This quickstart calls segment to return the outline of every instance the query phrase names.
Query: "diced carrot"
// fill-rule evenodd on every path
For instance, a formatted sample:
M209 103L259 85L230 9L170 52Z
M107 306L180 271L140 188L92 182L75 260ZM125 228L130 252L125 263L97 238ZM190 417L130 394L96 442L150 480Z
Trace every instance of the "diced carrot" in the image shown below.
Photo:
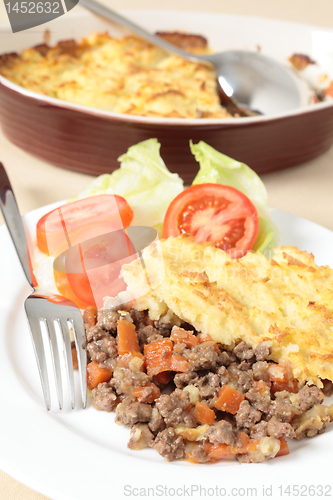
M215 343L210 335L202 333L197 336L199 343L199 344L207 342L214 342L213 347L216 353L220 355L220 351L218 347L217 343Z
M106 367L95 362L90 362L87 366L87 387L91 390L98 386L99 383L106 382L110 380L112 376L112 372Z
M171 369L172 371L181 372L186 372L188 369L188 362L184 356L176 354L172 354L171 359Z
M147 391L147 389L152 389L151 393L146 401L148 403L153 403L160 395L160 389L153 383L149 383L151 384L147 384L147 386L139 387L135 387L132 389L132 393L135 397L139 399L145 396L145 394Z
M286 366L273 363L271 363L268 369L268 373L270 381L272 382L271 391L274 395L277 391L278 392L286 390L286 391L296 393L298 389L298 384L297 380L293 378L290 370Z
M166 371L164 372L158 373L155 377L156 381L161 384L163 385L167 385L171 380L174 374L172 373L174 372Z
M172 356L173 344L170 338L166 338L164 339L155 341L151 343L144 346L144 352L146 364L147 372L148 376L154 376L162 372L167 371L172 371L171 363L172 361Z
M190 450L187 454L187 458L186 456L188 462L192 464L198 464L201 462L198 462L194 457L193 459L193 455L191 451Z
M253 381L251 385L251 388L256 392L257 392L262 395L269 389L267 385L263 380L258 380L260 381Z
M183 329L176 326L174 326L172 330L171 335L170 337L173 342L178 343L182 343L186 345L188 347L193 347L199 344L199 341L197 337L191 332Z
M210 408L209 408L207 404L198 401L195 406L194 412L194 416L199 423L204 424L212 425L215 418L215 411Z
M208 334L204 333L201 333L197 335L197 340L198 338L199 343L205 343L203 342L213 341L212 337Z
M258 440L250 439L246 433L242 432L239 434L239 438L240 444L237 446L229 445L221 443L216 444L208 443L204 445L205 452L213 461L218 460L226 459L230 459L234 458L237 454L245 454L250 451L254 451L258 444Z
M214 406L219 410L227 412L232 414L236 414L242 401L245 399L243 394L241 392L226 384L220 389L216 400Z
M280 442L280 449L278 453L277 452L276 457L288 455L290 453L288 445L284 437L282 436L279 438L278 438Z
M72 347L71 351L72 355L72 357L73 369L76 370L78 369L78 363L77 352L75 347Z
M118 320L117 324L118 354L121 355L133 352L140 352L140 348L136 331L134 324L126 320Z
M137 352L133 351L133 352L123 354L123 355L118 356L117 361L119 367L124 368L130 368L130 364L133 359L135 358L139 358L142 362L142 364L139 371L144 371L144 356L141 352Z
M97 319L97 308L93 306L89 306L84 310L83 317L84 323L85 323L90 327L95 326Z

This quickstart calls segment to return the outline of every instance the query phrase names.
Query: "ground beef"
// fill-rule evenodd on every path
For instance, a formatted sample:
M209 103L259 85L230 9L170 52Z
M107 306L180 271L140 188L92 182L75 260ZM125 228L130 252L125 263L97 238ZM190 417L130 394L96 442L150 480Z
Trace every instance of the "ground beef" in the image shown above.
M163 337L160 333L159 335L158 329L154 327L151 325L146 325L138 328L138 337L140 346L147 344L148 344L157 340L161 340Z
M110 381L110 385L114 388L115 392L119 395L125 394L126 395L132 395L132 387L142 387L149 383L150 379L146 373L139 371L136 372L129 369L122 368L120 369L118 368L113 374L113 376Z
M148 424L150 430L154 433L160 432L160 431L164 430L165 426L165 422L164 422L163 418L156 407L154 407L152 412L152 416L151 419Z
M174 383L176 387L182 389L186 386L189 385L194 384L195 381L199 379L197 372L191 370L184 373L177 373L174 378Z
M267 411L267 419L274 417L278 418L282 422L290 422L294 416L298 411L296 407L287 402L274 400L270 404Z
M234 445L236 442L236 437L233 428L231 424L225 420L220 421L215 423L206 431L205 436L210 442L214 444L219 443L223 443L229 445Z
M175 431L172 427L168 427L168 428L158 433L155 439L149 445L156 450L162 457L169 461L184 458L185 454L185 443L182 437L176 435Z
M233 363L235 363L237 360L236 356L231 352L225 351L221 345L220 349L223 349L220 354L219 359L220 364L223 366L227 367Z
M219 363L219 355L216 351L212 342L206 342L201 344L200 344L191 349L187 349L184 355L190 362L190 369L195 371L198 370L211 370L215 371Z
M266 361L258 361L252 365L253 380L254 379L256 381L263 380L270 388L271 384L271 383L269 379L269 375L268 371L269 365Z
M196 423L196 420L193 415L187 412L186 410L190 405L190 401L189 397L188 392L177 389L169 395L163 394L154 402L164 420L167 426L175 426L181 424L187 427L195 427Z
M265 382L265 386L258 387L253 384L249 390L245 393L245 397L254 407L259 409L262 408L262 411L266 407L267 411L271 400L270 388Z
M247 400L245 400L240 403L239 409L236 415L236 423L239 428L243 427L251 429L254 424L260 421L262 415L261 412L253 408Z
M93 342L95 342L103 338L107 333L102 327L98 325L96 325L86 328L86 338L88 343Z
M238 390L243 393L247 392L251 387L253 379L252 371L250 370L246 372L239 369L238 365L236 364L231 364L227 369L228 373L230 374L233 381L236 382Z
M255 356L257 361L263 361L267 360L271 353L271 349L266 345L262 344L259 344L256 348L254 352Z
M281 422L275 417L273 417L268 421L267 430L267 435L270 436L277 438L284 436L291 438L295 437L295 433L293 428L289 423Z
M201 399L208 399L214 397L217 393L217 392L221 385L221 381L219 375L210 372L203 377L199 377L191 382L193 386L194 385L199 388L199 394Z
M150 422L152 415L152 407L148 404L140 403L136 402L134 403L126 404L123 402L118 405L116 411L116 423L130 427L139 422Z
M129 449L136 450L141 450L148 447L154 438L154 436L150 430L147 424L135 424L131 429L130 439L127 445Z
M250 437L254 439L258 439L258 440L264 437L268 436L267 430L268 422L263 420L259 422L251 427L250 432Z
M84 321L86 333L88 362L92 361L108 368L113 374L110 381L98 384L92 391L92 406L99 410L108 411L116 410L116 422L132 429L128 447L134 451L150 446L168 461L184 458L186 454L185 444L191 440L191 458L200 464L210 460L208 455L210 446L220 445L240 447L243 432L258 443L248 454L240 454L236 457L241 463L263 462L275 456L280 445L278 439L282 436L299 439L321 433L333 418L333 407L322 406L324 393L316 387L305 386L295 394L287 391L272 392L269 369L273 362L266 362L272 353L268 345L260 345L254 349L243 341L235 346L232 352L225 350L224 346L211 341L202 342L203 336L199 336L199 343L192 347L184 341L180 342L173 341L173 353L185 357L188 361L188 372L172 374L170 370L171 382L157 376L147 376L142 357L145 345L170 336L173 325L169 322L150 320L147 311L116 311L108 308L98 313L93 307L85 312ZM118 356L116 329L119 318L135 324L141 351L138 355ZM236 414L218 411L215 406L220 389L227 384L245 395ZM197 402L202 402L213 410L214 423L206 428L201 421ZM189 331L191 335L199 335L191 325L182 324L186 340ZM326 384L328 393L333 393L333 383ZM154 384L161 389L160 395ZM199 441L192 442L199 435Z
M102 363L109 359L115 359L118 355L115 338L109 334L105 334L101 339L94 342L89 343L87 346L87 354L91 361L95 361L98 363Z
M97 321L97 326L99 326L105 330L108 331L116 332L117 326L117 322L122 316L120 313L112 309L102 309L98 312Z
M196 447L191 451L191 458L200 463L204 463L209 461L211 459L210 458L205 452L204 446L201 443L201 445L194 446Z
M296 439L300 440L306 437L313 437L317 434L321 434L325 429L327 423L333 420L333 404L329 407L319 404L315 404L312 408L308 410L304 413L297 417L293 419L292 424L296 434Z
M103 411L112 411L115 407L117 403L117 397L116 395L108 383L100 383L97 387L92 390L92 404L95 409Z
M253 348L244 342L240 342L233 350L233 352L239 360L243 361L244 360L249 360L254 357L254 352Z
M319 388L315 386L310 387L305 385L300 391L291 398L294 405L302 411L300 412L305 412L316 404L323 402L324 396L323 392Z

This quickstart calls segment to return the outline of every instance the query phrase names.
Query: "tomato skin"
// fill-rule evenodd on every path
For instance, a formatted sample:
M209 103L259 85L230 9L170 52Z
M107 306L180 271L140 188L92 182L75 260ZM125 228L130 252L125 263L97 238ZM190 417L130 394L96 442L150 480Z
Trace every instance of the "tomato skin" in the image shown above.
M117 195L98 195L77 200L57 208L46 214L38 221L36 230L37 242L37 246L40 251L48 255L53 255L59 253L58 248L64 241L64 232L63 225L59 223L60 219L58 213L60 208L63 219L65 222L66 228L71 237L77 237L83 229L85 230L90 227L94 227L98 224L103 224L108 226L112 225L114 229L121 229L120 225L127 227L131 222L133 218L133 211L125 199Z
M232 187L219 184L208 183L191 186L187 188L174 199L169 206L165 216L163 227L163 238L176 237L181 234L192 234L196 242L207 241L214 243L216 247L223 249L232 257L240 257L246 254L253 246L259 230L259 221L257 211L252 202L240 191Z
M71 255L79 243L84 248L91 246L93 241L98 245L102 243L103 235L122 233L123 227L127 227L133 219L133 211L124 198L116 195L100 195L92 197L84 198L57 208L42 217L37 224L37 245L40 251L60 258L68 251ZM94 270L89 273L75 270L72 274L64 265L56 265L54 260L54 280L59 293L73 302L81 309L85 309L89 306L102 306L101 294L108 295L110 291L120 291L124 289L124 283L119 280L120 265L118 261L122 256L113 251L114 255L110 262L102 256L97 262L93 262ZM119 240L110 242L116 247Z

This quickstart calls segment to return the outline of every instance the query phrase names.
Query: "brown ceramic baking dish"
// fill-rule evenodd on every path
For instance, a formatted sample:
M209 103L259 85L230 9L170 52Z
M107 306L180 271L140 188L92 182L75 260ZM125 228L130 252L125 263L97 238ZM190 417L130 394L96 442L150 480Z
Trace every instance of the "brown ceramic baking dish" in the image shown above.
M246 163L260 174L275 170L285 169L312 159L326 151L333 144L333 103L321 103L274 116L228 119L192 119L152 118L124 115L88 108L51 98L28 91L0 77L0 120L3 132L12 142L26 151L58 166L96 175L114 170L119 166L117 159L130 145L155 136L161 143L161 154L169 169L180 174L187 183L192 180L197 170L197 165L189 148L189 141L197 142L203 140L221 152ZM221 30L209 24L211 14L177 13L177 25L173 13L144 12L129 13L135 21L151 28L167 30L183 28L187 31L196 32L196 22L201 19L202 33L213 39L210 43L215 48L244 47L246 39L249 45L259 42L264 49L267 29L260 32L263 22L271 22L276 32L281 32L283 22L250 18L256 34L248 28L249 18L237 16L224 16L215 14L226 27L238 22L240 37L226 33L224 43L217 38ZM72 36L79 37L108 27L109 31L116 30L114 26L90 13L79 11L68 14L50 23L51 43ZM311 53L311 35L316 28L294 24L291 31L290 23L286 23L290 32L283 31L290 42L284 53L275 53L268 45L267 54L282 59L293 52L292 42L296 29L303 38L304 52ZM18 51L42 41L40 34L27 35L28 31L10 36L6 52ZM247 26L247 35L240 28Z

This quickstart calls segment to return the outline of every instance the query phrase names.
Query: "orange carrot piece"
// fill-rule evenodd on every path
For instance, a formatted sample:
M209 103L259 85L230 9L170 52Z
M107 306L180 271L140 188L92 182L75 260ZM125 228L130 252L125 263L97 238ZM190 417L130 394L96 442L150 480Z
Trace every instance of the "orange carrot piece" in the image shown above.
M198 338L199 343L205 343L203 342L213 341L212 337L209 334L201 333L197 335L197 340Z
M158 373L155 377L156 381L161 384L163 385L167 385L171 380L174 374L173 373L169 371L165 371L165 372Z
M193 459L193 455L191 451L189 451L186 458L187 458L188 463L195 464L200 464L199 460L198 462L194 457Z
M78 363L77 352L75 347L72 347L71 351L72 355L72 359L73 367L74 370L78 370Z
M144 346L144 352L146 364L147 372L148 376L154 376L162 372L167 371L171 371L173 370L171 366L172 359L173 344L169 337L164 339L155 341L151 343Z
M174 326L172 330L171 335L170 337L173 342L178 343L182 343L186 345L188 347L193 347L199 344L199 341L197 337L191 332L183 329L176 326Z
M117 331L118 345L117 343L118 350L118 354L121 355L133 352L140 352L140 348L136 331L134 324L126 320L118 320L117 325Z
M288 455L290 453L288 445L284 437L282 436L279 438L278 438L280 442L280 449L278 453L277 452L276 457Z
M124 355L119 355L117 359L118 366L124 368L129 368L129 365L131 361L135 358L139 358L143 361L141 369L142 372L144 369L144 356L141 352L137 352L133 351L133 352L122 354Z
M257 392L262 395L268 390L268 386L267 385L263 380L258 380L260 381L253 381L251 385L251 388L256 392Z
M160 389L153 383L149 383L151 384L147 384L147 386L139 387L134 387L132 390L132 394L138 399L143 397L147 388L152 388L152 392L147 400L148 403L153 403L160 395Z
M230 459L234 458L237 454L245 454L249 452L254 450L258 443L258 440L250 439L245 432L241 432L239 436L240 445L236 446L229 445L221 443L216 444L208 443L204 445L205 452L213 461L218 460L226 459Z
M112 378L112 372L108 368L99 364L95 362L90 362L87 366L87 387L91 390L98 386L98 384L103 382L107 382Z
M171 359L171 369L172 371L181 372L186 372L188 369L188 362L184 356L176 354L172 354Z
M209 408L207 404L198 401L195 406L194 412L194 416L199 423L204 424L212 425L214 421L215 417L215 411L210 408Z
M242 401L245 399L243 394L241 392L226 384L220 389L216 400L214 406L219 410L224 411L230 413L234 415L236 414Z
M83 317L84 323L88 324L89 327L95 326L95 325L97 321L97 308L93 306L89 306L84 310Z
M298 384L297 380L293 378L290 370L285 366L279 364L271 363L268 369L269 378L272 383L271 390L272 393L278 392L286 390L286 391L296 393L298 389Z

